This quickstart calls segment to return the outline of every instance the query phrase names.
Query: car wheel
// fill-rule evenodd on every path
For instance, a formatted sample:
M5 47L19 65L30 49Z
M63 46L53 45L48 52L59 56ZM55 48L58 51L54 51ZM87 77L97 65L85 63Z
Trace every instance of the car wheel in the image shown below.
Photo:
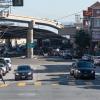
M4 76L7 74L5 73L1 74Z
M18 81L18 78L15 77L15 81Z
M95 76L94 76L90 79L94 80L95 78Z
M9 71L11 71L11 68L9 68Z

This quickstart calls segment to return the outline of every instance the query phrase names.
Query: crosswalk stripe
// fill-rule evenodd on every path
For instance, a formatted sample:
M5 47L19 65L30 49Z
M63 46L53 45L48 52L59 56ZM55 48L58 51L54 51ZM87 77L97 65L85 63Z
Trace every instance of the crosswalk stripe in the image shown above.
M71 82L71 81L67 83L68 85L75 86L75 82Z
M86 81L85 84L88 85L93 85L93 82L90 81Z
M16 86L22 87L26 86L26 83L24 82L20 82L16 84L18 85Z

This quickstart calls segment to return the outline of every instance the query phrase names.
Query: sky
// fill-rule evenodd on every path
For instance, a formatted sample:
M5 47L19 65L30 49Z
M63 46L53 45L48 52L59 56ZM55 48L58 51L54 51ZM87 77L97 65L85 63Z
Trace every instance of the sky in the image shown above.
M84 10L88 8L87 7L91 6L93 4L98 1L100 1L100 0L24 0L24 6L22 7L12 7L12 13L18 15L28 16L32 16L38 18L46 18L59 21L60 22L64 22L64 23L69 22L73 22L75 21L75 17L74 15L72 16L68 16L70 15ZM79 13L79 14L83 14L81 13L83 12ZM65 16L67 17L64 17Z

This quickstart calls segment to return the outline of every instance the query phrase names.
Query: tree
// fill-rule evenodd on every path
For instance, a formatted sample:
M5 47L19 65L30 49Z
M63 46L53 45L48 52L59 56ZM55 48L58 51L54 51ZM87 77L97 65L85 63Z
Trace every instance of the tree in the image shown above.
M79 30L77 33L76 31L75 42L80 53L80 56L82 56L86 48L86 47L90 47L90 42L91 40L90 35L83 30Z

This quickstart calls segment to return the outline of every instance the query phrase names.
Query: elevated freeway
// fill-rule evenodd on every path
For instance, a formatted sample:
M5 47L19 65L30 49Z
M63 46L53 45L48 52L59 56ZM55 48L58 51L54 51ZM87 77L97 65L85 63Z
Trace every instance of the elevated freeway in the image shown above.
M22 16L10 15L6 17L1 17L0 20L0 34L1 34L0 38L10 39L11 38L25 38L27 39L27 43L30 44L34 43L33 42L33 39L36 38L42 37L43 38L52 38L50 37L54 38L53 37L57 38L61 38L62 37L56 34L56 33L49 30L50 29L45 29L35 28L35 25L41 25L51 27L55 29L63 28L63 25L53 20L44 19L40 19L32 17ZM27 48L27 56L28 58L32 58L33 56L33 48Z
M57 29L62 28L63 28L63 25L62 24L57 22L58 21L48 19L46 18L43 19L31 17L25 16L9 15L8 17L4 17L0 18L0 21L7 21L12 22L25 23L29 23L27 22L33 21L33 25L37 24L38 25L43 25L52 27Z

